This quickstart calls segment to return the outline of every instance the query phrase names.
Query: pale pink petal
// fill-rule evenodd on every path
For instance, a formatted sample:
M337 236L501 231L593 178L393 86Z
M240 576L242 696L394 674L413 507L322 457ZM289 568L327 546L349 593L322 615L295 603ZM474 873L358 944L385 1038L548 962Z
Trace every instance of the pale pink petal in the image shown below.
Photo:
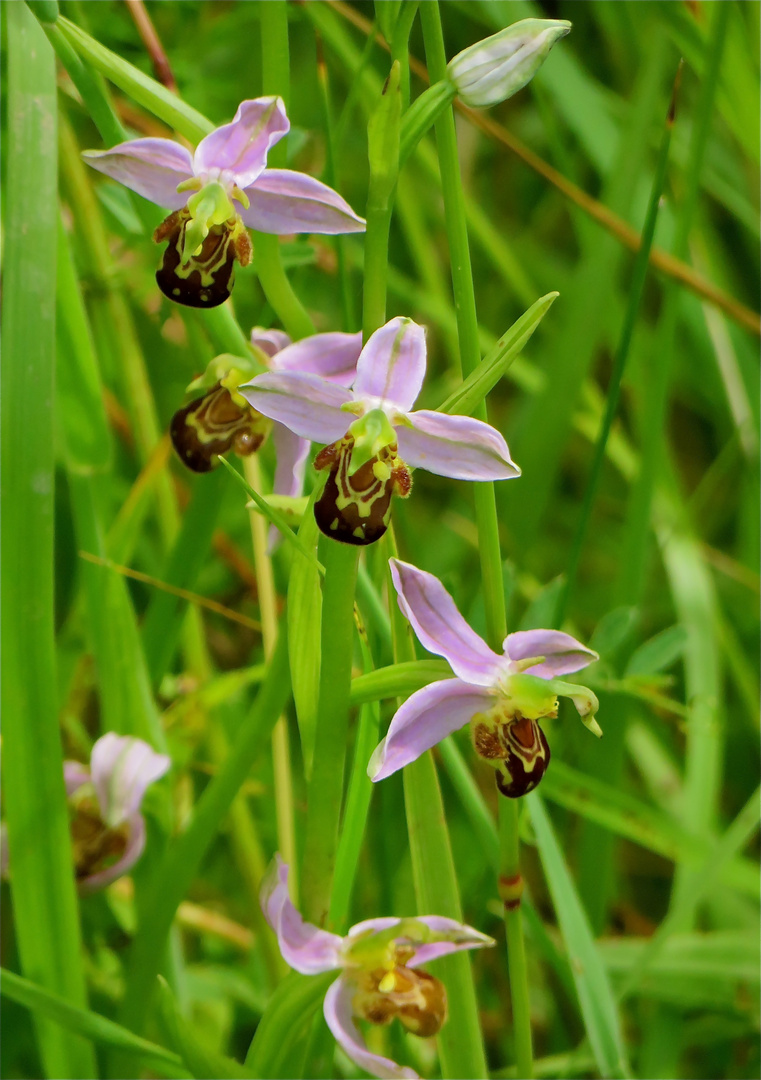
M78 890L81 895L88 895L106 887L110 883L127 873L138 860L143 852L146 840L146 832L144 818L137 812L131 816L128 821L129 828L128 841L125 851L120 859L107 868L78 881Z
M375 750L368 766L368 774L374 782L381 780L414 761L448 735L467 724L475 714L489 710L494 704L494 696L458 679L451 679L432 683L413 694L397 711L392 720L386 737Z
M80 787L91 782L90 770L83 763L68 760L63 762L64 776L67 796L72 796Z
M244 189L254 182L265 168L269 149L287 134L290 126L282 99L276 96L242 101L232 122L213 131L200 142L195 152L194 167L196 175L210 175L214 177L223 171L229 174L232 180L239 188Z
M283 235L298 233L340 234L365 231L366 224L334 190L319 181L302 173L283 169L267 169L254 183L245 189L250 202L249 209L240 209L240 216L247 226L258 231Z
M353 334L338 332L331 332L314 335L289 345L277 354L272 363L272 370L311 373L342 386L350 387L356 376L358 359L362 350L362 332Z
M254 327L251 332L251 344L261 350L270 358L292 343L291 338L283 331L275 329L266 329L259 327Z
M495 940L467 925L446 917L433 915L431 916L416 916L417 920L423 923L436 934L447 935L445 940L427 942L420 946L407 966L418 966L457 951L494 946Z
M407 415L408 426L400 424L396 427L400 455L407 464L440 475L458 479L480 481L510 479L520 475L520 469L512 462L506 442L500 433L488 424L471 417L449 415L433 411L418 411Z
M147 787L166 773L172 763L168 756L156 753L149 745L142 740L109 732L94 743L91 756L91 772L102 817L105 823L113 827L135 814L139 809Z
M353 926L345 937L344 952L350 954L351 946L362 938L399 926L400 933L396 941L414 945L427 935L422 928L415 929L414 923L422 924L431 931L430 937L441 939L427 941L418 945L413 957L406 966L417 966L452 952L494 945L494 940L471 927L449 918L434 915L430 916L413 916L408 918L386 917L365 920Z
M335 1039L352 1061L368 1073L383 1080L418 1080L418 1074L412 1069L398 1065L390 1059L381 1056L370 1051L354 1023L352 1003L357 990L356 985L347 976L341 976L329 987L324 1000L324 1014L326 1022Z
M335 441L345 434L354 417L341 409L342 405L354 399L350 391L326 381L315 375L289 372L269 372L256 377L251 383L242 385L238 389L254 408L266 416L283 424L296 434L313 441L327 444Z
M296 435L288 428L276 421L272 430L272 439L276 454L276 468L273 486L274 494L296 497L302 494L305 465L310 446L309 441Z
M353 387L357 397L372 397L393 405L405 413L411 409L420 392L426 369L426 352L425 329L408 318L396 317L372 334L363 349L357 367L357 377Z
M571 636L558 630L535 629L537 630L519 631L509 635L505 639L503 645L506 657L513 661L543 656L545 661L526 669L525 673L548 679L577 671L600 659L597 653L583 645Z
M179 184L193 176L193 168L191 154L186 148L171 140L160 138L143 138L120 144L106 151L85 151L82 155L87 164L160 206L174 211L186 205L188 192L178 194L176 189Z
M260 895L261 907L269 924L276 933L281 954L290 967L303 974L315 974L340 967L340 950L344 939L305 922L293 905L288 892L288 867L277 854L274 863L264 878Z
M399 607L412 626L420 642L428 651L444 657L458 677L472 686L491 687L496 685L504 666L504 660L490 649L480 636L473 631L459 612L451 596L436 577L393 557L389 562L393 583L398 595Z

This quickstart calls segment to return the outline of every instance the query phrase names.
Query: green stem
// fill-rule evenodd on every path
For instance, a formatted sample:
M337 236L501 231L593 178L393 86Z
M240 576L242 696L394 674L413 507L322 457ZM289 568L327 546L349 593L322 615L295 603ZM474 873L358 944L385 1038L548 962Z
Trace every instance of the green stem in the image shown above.
M393 63L389 76L382 89L380 99L368 122L368 151L370 170L366 215L367 219L364 253L363 329L365 342L374 331L385 323L386 315L389 232L397 179L401 112L400 70L398 62Z
M359 858L374 786L367 775L367 764L379 738L380 709L377 702L366 704L361 710L355 743L351 776L347 795L340 840L337 851L336 864L329 916L330 923L338 932L342 932L348 919L352 892L359 863ZM359 637L365 672L373 671L373 663L364 628L360 627Z
M278 720L273 731L272 745L278 848L285 862L293 868L290 880L291 895L296 903L298 892L295 861L296 853L293 807L294 803L287 719L282 715ZM262 633L262 639L265 662L270 660L277 638L277 598L271 560L268 551L268 524L266 519L252 508L249 515ZM244 458L244 473L249 484L257 491L261 491L262 481L258 455L254 454Z
M340 813L342 801L354 638L354 596L359 548L320 537L320 560L325 566L321 623L322 651L313 765L308 791L308 806L302 879L310 885L303 898L304 913L307 920L324 926L328 915L338 839Z
M442 184L462 370L465 377L474 371L480 362L479 334L468 239L465 201L460 172L453 110L451 106L437 116L435 127ZM478 530L488 642L498 651L506 634L506 616L499 531L493 483L477 483L473 491ZM504 908L515 1038L516 1063L519 1076L531 1077L533 1070L528 983L518 894L516 904L510 897ZM446 55L438 3L432 0L420 8L427 64L432 83L446 79ZM520 879L517 806L500 808L500 880L504 877ZM487 416L485 401L473 414L484 421Z
M459 892L441 791L432 754L428 752L403 770L405 807L417 906L420 913L434 912L461 921L462 915ZM457 953L437 961L437 971L446 986L450 1017L437 1037L443 1078L466 1077L478 1078L488 1076L470 958L466 953ZM396 663L414 661L415 651L410 626L395 602L390 604L394 658ZM393 533L390 528L387 534L389 554L397 555ZM389 573L389 593L394 595Z
M514 1049L518 1076L531 1077L533 1067L530 1004L528 989L528 976L520 900L523 884L520 868L519 833L518 829L520 804L518 800L501 798L499 802L499 827L500 851L499 891L505 908L504 920L505 924L511 1000L513 1013Z
M314 324L292 288L282 264L278 237L270 234L254 232L254 261L259 280L266 297L289 335L294 341L315 334ZM262 67L263 93L281 95L287 107L290 95L290 75L287 7L285 0L269 0L258 5L261 29ZM269 152L269 163L277 168L286 165L286 146L284 140Z

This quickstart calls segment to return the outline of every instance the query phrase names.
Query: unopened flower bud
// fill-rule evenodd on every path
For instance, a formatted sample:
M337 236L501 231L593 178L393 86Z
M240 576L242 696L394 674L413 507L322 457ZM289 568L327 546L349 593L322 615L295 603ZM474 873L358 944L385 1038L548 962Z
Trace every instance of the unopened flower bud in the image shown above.
M570 32L571 23L564 20L525 19L513 24L496 34L462 51L448 63L447 72L462 102L471 107L491 106L509 98L526 85L536 73L556 41Z

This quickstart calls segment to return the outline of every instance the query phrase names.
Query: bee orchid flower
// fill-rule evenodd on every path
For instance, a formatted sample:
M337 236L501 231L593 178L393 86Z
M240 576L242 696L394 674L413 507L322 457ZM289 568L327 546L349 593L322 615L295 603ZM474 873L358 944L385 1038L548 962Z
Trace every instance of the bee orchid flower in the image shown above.
M314 375L290 371L266 372L240 388L241 394L261 413L286 426L298 436L328 445L316 457L315 468L329 470L325 487L314 507L318 525L325 535L348 544L369 544L380 538L388 526L392 494L407 496L411 489L411 468L419 467L446 477L482 481L512 478L521 475L500 432L475 418L412 409L421 389L426 369L425 329L408 318L396 317L371 335L361 352L351 390Z
M446 658L456 677L432 683L411 695L393 717L386 738L379 744L370 761L367 774L377 782L409 764L454 731L469 723L476 752L496 770L497 787L507 797L519 797L534 789L544 775L550 759L549 745L538 721L557 716L558 696L571 698L584 723L597 737L603 734L594 717L599 705L596 696L588 688L563 681L559 676L578 671L599 658L597 654L566 633L548 629L518 631L505 637L502 656L494 652L467 624L438 578L398 559L390 559L390 569L400 608L426 650Z
M172 443L179 457L187 467L197 472L208 472L218 465L218 456L232 449L242 458L258 450L271 430L277 458L274 492L278 494L293 496L300 495L309 442L297 436L282 424L270 421L249 404L238 388L264 366L274 371L304 372L316 375L339 386L349 386L354 379L361 348L361 334L335 333L317 334L294 343L283 331L256 327L250 332L254 357L250 359L223 354L211 361L203 375L191 382L186 391L193 399L174 414L170 426Z
M419 966L459 950L480 948L495 944L491 938L466 925L441 916L385 917L366 920L351 928L345 938L304 922L288 895L288 868L278 855L262 886L261 905L268 922L276 933L283 958L296 971L309 975L335 970L341 973L327 991L324 1001L325 1020L337 1042L358 1066L376 1077L397 1080L415 1080L417 1073L369 1050L354 1021L358 1018L383 1026L398 1018L407 1030L423 1038L437 1034L447 1017L446 989L437 978L421 970Z
M76 877L80 893L88 894L101 889L129 871L141 856L146 842L146 827L140 808L147 788L166 773L171 765L170 757L156 752L142 740L109 732L96 741L92 749L89 767L74 761L64 761L64 775L71 816L71 830Z
M148 137L125 142L105 151L86 151L83 156L89 165L171 212L154 233L154 241L168 243L156 280L166 297L184 305L205 308L215 307L225 301L232 290L235 261L245 267L251 259L251 241L245 228L276 234L307 233L335 234L364 231L365 223L335 191L310 176L287 169L266 168L268 150L288 133L290 126L281 97L264 97L242 102L232 122L215 129L200 142L193 154L179 143L163 138Z

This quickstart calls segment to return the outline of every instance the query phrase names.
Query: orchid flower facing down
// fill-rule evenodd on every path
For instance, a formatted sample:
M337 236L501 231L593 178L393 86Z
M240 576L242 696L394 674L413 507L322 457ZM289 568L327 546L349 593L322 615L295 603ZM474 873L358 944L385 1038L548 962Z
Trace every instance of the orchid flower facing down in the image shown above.
M492 938L454 920L437 916L407 918L387 917L367 920L355 925L344 938L304 922L288 896L288 869L278 855L262 886L261 903L266 919L276 933L283 958L295 970L308 976L336 969L342 972L328 990L324 1002L324 1017L338 1044L358 1066L377 1077L415 1080L417 1073L369 1050L355 1025L355 1017L380 1025L389 1024L396 1016L410 1033L426 1038L438 1033L447 1017L446 990L441 982L418 967L451 952L494 945Z
M414 693L395 714L385 739L377 746L367 770L374 782L385 778L416 759L455 730L469 723L476 752L495 769L499 792L514 799L536 788L550 761L550 749L538 720L557 717L558 696L571 698L585 724L597 737L603 734L594 717L599 705L596 696L588 688L562 681L559 676L577 671L598 659L598 655L567 634L556 630L539 629L512 633L505 638L502 656L496 654L467 624L438 578L398 559L389 561L400 608L426 650L446 658L457 678L434 682Z
M156 280L167 298L188 306L210 308L223 303L231 293L236 259L243 267L251 261L251 242L245 227L272 234L311 233L335 234L364 231L365 223L334 190L307 175L287 169L266 169L268 150L288 133L290 126L281 97L264 97L242 102L232 122L218 128L201 140L193 155L182 145L167 139L149 137L122 143L106 151L86 151L83 155L88 164L151 201L173 211L154 232L154 241L168 243Z
M257 411L238 391L240 384L250 379L265 364L275 371L293 371L310 373L341 386L348 386L353 381L361 348L361 334L333 333L318 334L295 343L282 331L256 328L250 333L256 361L224 354L211 361L203 375L189 384L187 391L194 399L174 414L170 426L170 434L175 451L186 466L196 472L208 472L218 465L218 456L232 449L242 458L258 450L271 430L277 458L274 490L276 494L295 496L301 493L304 469L309 443L295 435L282 424L274 423Z
M71 832L76 876L80 893L88 894L103 888L128 871L142 855L146 838L145 820L139 811L147 788L167 772L171 765L170 757L156 752L142 740L109 732L96 741L92 749L89 769L77 761L64 761L64 774L71 815Z
M259 412L287 426L295 435L328 445L317 456L314 468L330 470L323 492L315 505L315 516L323 534L348 544L369 544L380 538L388 526L392 494L407 496L411 489L411 466L451 478L482 481L512 478L521 475L501 434L484 422L465 416L453 416L433 411L410 411L421 390L426 368L425 330L409 318L396 317L372 334L362 350L351 391L313 375L281 371L260 375L239 390Z

